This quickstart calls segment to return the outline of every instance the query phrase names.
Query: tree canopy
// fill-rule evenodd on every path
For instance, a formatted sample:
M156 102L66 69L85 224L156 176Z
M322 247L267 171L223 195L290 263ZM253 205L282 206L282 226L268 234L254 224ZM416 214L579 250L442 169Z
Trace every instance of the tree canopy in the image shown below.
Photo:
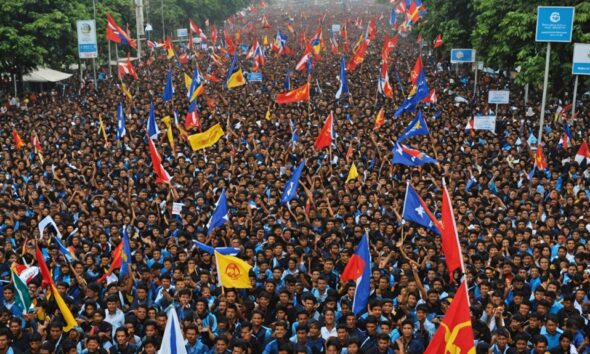
M0 3L0 17L4 20L0 24L0 71L22 75L41 65L51 66L58 69L78 61L77 46L76 21L82 19L89 19L93 17L92 0L11 0ZM219 23L249 4L249 0L164 0L165 31L170 34L177 28L188 28L188 18L191 18L202 25L205 19ZM133 1L125 0L109 0L108 2L96 1L97 38L99 47L99 54L105 59L107 43L105 39L106 13L110 13L123 29L127 23L135 38L135 10ZM152 24L156 36L161 37L162 32L161 17L161 2L153 0L144 9L144 22Z

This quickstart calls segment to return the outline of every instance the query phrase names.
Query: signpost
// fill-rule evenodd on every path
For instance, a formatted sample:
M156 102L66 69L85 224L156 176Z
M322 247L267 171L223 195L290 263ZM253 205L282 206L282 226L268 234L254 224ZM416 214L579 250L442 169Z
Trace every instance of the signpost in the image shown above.
M575 9L574 7L544 6L537 7L537 20L535 42L547 42L545 68L540 120L538 142L539 146L542 141L542 136L544 125L545 108L548 82L549 66L550 60L551 42L571 42Z
M77 30L78 47L79 59L93 59L93 64L95 63L94 59L98 57L97 43L96 36L96 29L95 20L79 20L76 22ZM96 78L96 70L94 64L94 85L97 85Z
M573 119L575 114L576 109L576 105L578 82L578 75L590 75L590 44L575 43L574 46L573 58L572 69L572 73L575 77L574 89L571 115L571 119Z
M186 28L180 28L178 29L177 30L177 37L184 38L188 37L188 29Z
M451 57L450 59L451 63L472 63L476 62L476 49L470 49L460 48L458 49L451 49ZM476 63L475 70L474 86L474 90L473 97L475 97L477 91L478 63Z
M490 90L489 92L488 99L488 103L491 104L495 104L496 106L495 113L497 116L498 112L498 105L501 104L509 104L509 99L510 91L508 90Z

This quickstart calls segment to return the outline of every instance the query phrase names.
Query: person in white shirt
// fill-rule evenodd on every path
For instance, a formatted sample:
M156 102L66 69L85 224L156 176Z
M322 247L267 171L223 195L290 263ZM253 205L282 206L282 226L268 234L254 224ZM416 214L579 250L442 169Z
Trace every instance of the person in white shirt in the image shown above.
M110 295L107 299L107 308L105 312L105 321L112 325L113 339L117 328L124 326L125 320L125 316L122 310L118 309L119 302L119 298L115 295Z
M330 337L337 337L337 332L335 320L335 313L332 309L328 309L324 311L324 325L321 329L321 335L323 339L327 341Z

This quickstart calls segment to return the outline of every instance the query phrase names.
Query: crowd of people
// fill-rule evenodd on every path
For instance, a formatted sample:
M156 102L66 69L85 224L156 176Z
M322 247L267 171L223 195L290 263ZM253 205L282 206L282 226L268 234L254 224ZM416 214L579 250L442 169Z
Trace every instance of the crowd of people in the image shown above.
M154 353L160 348L170 306L176 309L188 353L306 353L374 353L423 354L442 321L463 276L467 280L476 353L590 353L589 299L590 279L590 168L574 160L578 147L589 135L590 105L578 104L575 119L564 108L572 99L566 90L553 89L562 96L549 99L542 143L548 168L533 170L541 101L534 95L525 103L523 89L504 74L479 73L475 94L472 67L450 65L443 48L433 49L431 43L416 44L415 34L401 35L390 59L390 79L395 92L392 100L376 92L384 35L393 36L388 7L362 1L345 5L298 7L284 3L250 13L226 28L232 33L242 28L241 41L246 45L266 34L272 42L279 26L288 37L287 44L296 54L277 56L268 45L262 80L228 91L221 82L208 81L198 103L203 130L219 122L226 133L214 146L195 152L173 125L175 143L172 147L161 119L177 112L181 122L188 108L184 79L197 66L209 77L224 78L230 59L220 68L206 51L188 52L187 64L167 59L163 50L149 50L135 66L139 79L122 78L134 98L130 101L120 90L117 76L48 94L41 93L6 106L2 111L0 173L0 274L3 290L0 299L0 353ZM466 273L448 274L439 234L401 218L408 180L436 216L440 213L442 177L450 190ZM411 88L409 72L420 54L429 87L436 91L437 103L420 104L430 134L409 139L406 143L440 161L415 168L392 163L392 146L416 112L392 117ZM372 17L377 22L377 37L370 43L364 62L347 75L350 94L335 100L341 55L331 53L328 43L330 25L346 23L351 50ZM311 68L311 102L279 105L273 102L304 50L300 33L310 37L320 25L327 43ZM64 317L40 274L27 280L35 311L21 308L11 273L14 266L37 267L36 248L41 249L56 287L76 319L77 327L64 332ZM368 234L372 259L371 295L365 312L353 314L354 282L341 282L340 276L363 234ZM239 247L239 257L252 265L250 290L218 286L214 256L194 246L194 240L216 247ZM155 142L172 183L157 184L145 134L151 102L161 131ZM132 257L129 274L119 277L119 270L105 277L123 233L128 232ZM230 221L209 233L207 225L221 191L226 190ZM279 203L285 184L301 160L306 160L297 197L286 205ZM329 112L335 115L333 146L316 152L313 144ZM477 114L497 116L496 131L465 131L468 120ZM53 240L58 232L49 227L40 236L38 223L48 215L54 219L64 244L76 257L68 260ZM510 105L488 105L488 90L510 89ZM169 66L173 71L175 91L172 101L164 103L162 96ZM122 102L126 118L126 135L117 141L117 105ZM306 71L290 74L292 89L308 81ZM383 107L386 124L374 130L375 116ZM17 149L12 134L13 128L21 134L26 146ZM353 161L360 176L345 183ZM252 62L239 55L243 71L252 71ZM566 123L573 134L566 146L562 142ZM259 20L263 13L272 27L263 30ZM99 131L99 115L104 123L106 137ZM187 51L183 43L176 44L177 54ZM30 141L35 135L39 140L42 152ZM173 203L183 203L181 211L173 210ZM285 30L290 21L295 33Z

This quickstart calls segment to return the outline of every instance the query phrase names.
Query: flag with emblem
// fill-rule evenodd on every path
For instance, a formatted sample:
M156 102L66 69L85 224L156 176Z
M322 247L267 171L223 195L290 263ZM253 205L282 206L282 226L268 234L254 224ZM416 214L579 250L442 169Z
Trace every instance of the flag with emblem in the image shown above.
M224 287L237 288L251 288L251 284L249 278L249 273L252 267L245 261L235 256L223 255L219 252L215 252L215 258L219 284Z
M23 314L35 311L33 306L27 285L18 275L13 267L11 269L12 281L14 286L15 294L16 295L14 299L17 306L21 309Z
M426 122L423 117L421 109L414 119L410 123L398 139L397 142L400 143L411 137L422 135L428 135L429 131Z
M308 81L307 83L293 90L282 93L277 94L275 101L276 103L281 104L299 102L308 101L310 98L310 84Z
M444 317L440 326L431 340L424 353L429 354L453 353L460 354L472 354L476 352L474 342L474 338L467 290L466 280L463 280L456 293Z
M437 234L441 234L437 226L437 222L435 217L429 209L427 205L411 185L408 181L407 185L402 214L402 219L413 222L430 230Z
M437 160L418 150L409 147L403 144L396 143L393 149L393 155L392 164L400 164L408 166L421 166L430 163L438 163Z

